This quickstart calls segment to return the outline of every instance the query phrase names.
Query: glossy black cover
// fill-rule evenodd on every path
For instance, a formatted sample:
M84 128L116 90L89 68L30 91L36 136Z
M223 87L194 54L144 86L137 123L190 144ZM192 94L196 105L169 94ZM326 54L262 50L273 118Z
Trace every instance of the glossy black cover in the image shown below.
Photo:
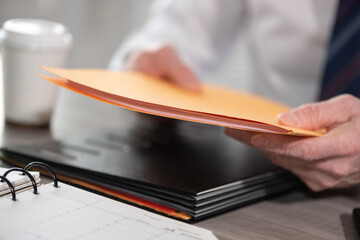
M297 184L297 180L293 178L283 170L275 166L259 152L226 136L222 127L179 121L173 121L161 127L147 127L143 126L66 139L32 143L28 145L8 146L2 149L3 155L25 163L36 160L40 160L49 164L58 172L104 186L116 189L170 206L195 216L199 214L207 215L220 210L253 201L274 193L291 188Z

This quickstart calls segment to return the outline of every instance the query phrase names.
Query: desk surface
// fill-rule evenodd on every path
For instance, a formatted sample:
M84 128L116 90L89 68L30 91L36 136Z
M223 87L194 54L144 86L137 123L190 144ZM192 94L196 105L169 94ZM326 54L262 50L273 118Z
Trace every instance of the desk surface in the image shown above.
M217 237L222 240L249 239L335 239L358 239L358 235L353 224L351 215L353 207L360 207L360 187L351 189L331 191L322 193L312 193L306 190L289 192L273 198L225 213L220 215L195 224L197 225L212 230ZM16 143L23 143L37 139L50 138L50 131L46 128L32 128L20 127L6 124L1 132L2 136L1 145ZM9 166L1 161L0 166Z

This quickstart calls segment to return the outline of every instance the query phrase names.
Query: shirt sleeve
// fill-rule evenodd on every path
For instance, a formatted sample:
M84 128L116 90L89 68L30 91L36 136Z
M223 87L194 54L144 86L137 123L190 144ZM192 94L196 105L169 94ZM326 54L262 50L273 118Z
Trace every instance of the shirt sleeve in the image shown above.
M110 61L109 68L113 70L118 70L122 68L124 60L131 52L143 49L149 49L158 47L162 45L169 45L176 49L183 61L197 73L209 70L220 64L231 48L239 30L242 15L243 16L245 1L237 0L159 0L154 2L150 9L150 14L148 19L142 28L133 33L117 50Z

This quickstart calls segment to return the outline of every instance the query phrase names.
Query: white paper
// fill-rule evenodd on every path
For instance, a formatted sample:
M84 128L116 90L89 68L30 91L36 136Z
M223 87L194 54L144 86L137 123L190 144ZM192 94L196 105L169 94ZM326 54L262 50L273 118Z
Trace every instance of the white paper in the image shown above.
M49 184L41 186L39 189L40 194L36 195L29 191L18 194L18 200L15 202L7 198L0 199L0 216L3 220L0 226L0 239L79 239L111 239L138 240L142 239L155 240L161 239L172 240L213 240L218 239L208 230L204 229L171 219L95 194L61 183L60 188L56 188Z

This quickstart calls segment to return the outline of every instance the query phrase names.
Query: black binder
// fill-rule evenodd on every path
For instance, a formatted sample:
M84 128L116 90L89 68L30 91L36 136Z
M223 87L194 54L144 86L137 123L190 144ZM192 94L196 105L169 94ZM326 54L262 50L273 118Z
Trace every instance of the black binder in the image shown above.
M170 124L166 127L156 128L136 127L65 139L32 143L27 145L9 146L2 148L2 155L4 160L19 165L34 161L40 161L50 164L59 175L66 177L65 181L74 179L105 188L134 196L172 208L177 212L185 213L183 220L195 221L241 206L260 200L271 195L295 188L301 185L299 180L284 170L273 165L268 159L258 152L226 136L222 127L179 121L175 124Z

